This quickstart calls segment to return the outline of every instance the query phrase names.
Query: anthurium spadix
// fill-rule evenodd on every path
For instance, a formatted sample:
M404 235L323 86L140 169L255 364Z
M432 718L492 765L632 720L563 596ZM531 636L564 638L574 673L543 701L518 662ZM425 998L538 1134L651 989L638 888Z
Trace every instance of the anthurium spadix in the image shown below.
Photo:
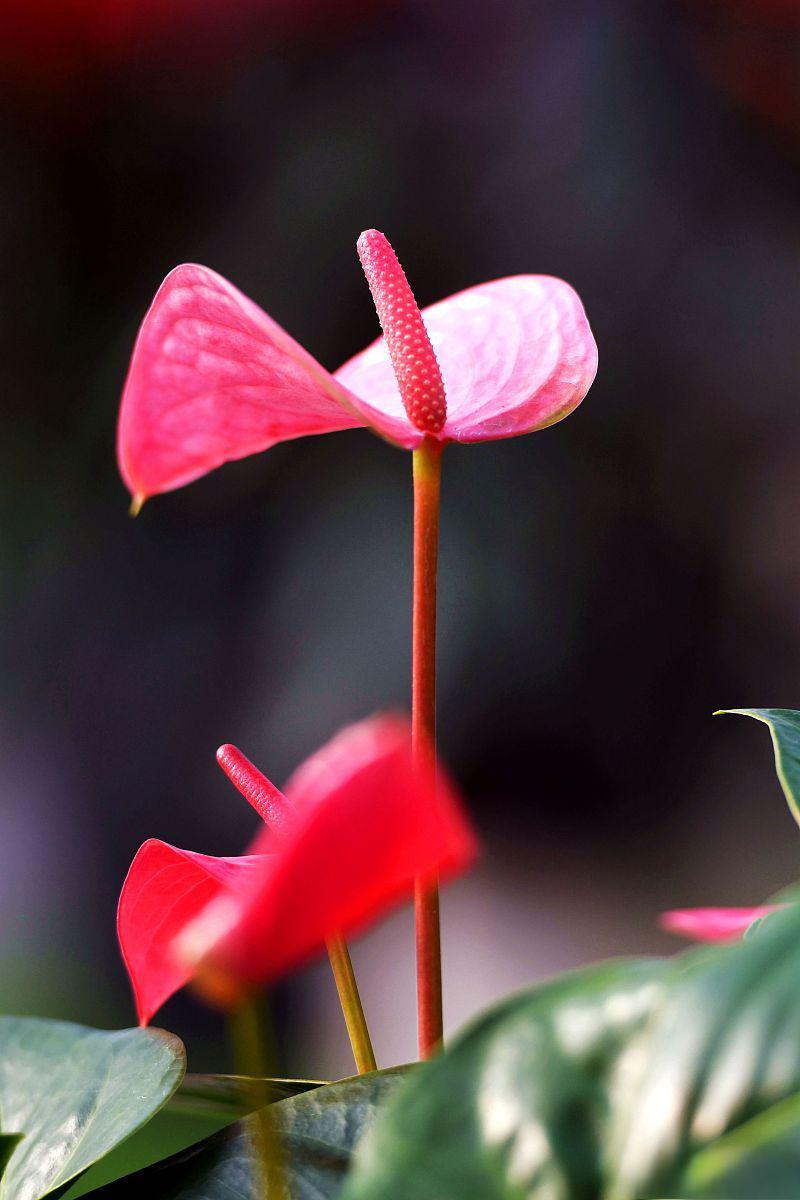
M255 986L271 980L315 955L332 935L360 931L393 906L410 897L416 876L433 871L446 878L466 869L474 857L476 844L455 792L442 770L422 769L412 759L409 725L400 718L380 715L344 730L296 770L283 794L270 786L233 747L222 747L219 756L224 770L273 828L263 828L242 858L218 858L177 848L153 839L139 849L123 886L118 913L118 938L134 991L139 1018L144 1025L174 992L191 980L220 1005L233 1004Z
M146 497L182 486L226 462L260 452L283 440L365 426L406 450L418 447L426 435L442 442L472 442L526 434L561 420L580 403L596 375L597 349L580 300L569 284L550 276L516 275L475 286L424 309L421 317L397 260L383 235L373 230L360 235L359 251L386 335L331 374L255 303L208 267L190 264L175 267L162 284L139 331L123 396L118 426L118 455L121 472L137 507Z

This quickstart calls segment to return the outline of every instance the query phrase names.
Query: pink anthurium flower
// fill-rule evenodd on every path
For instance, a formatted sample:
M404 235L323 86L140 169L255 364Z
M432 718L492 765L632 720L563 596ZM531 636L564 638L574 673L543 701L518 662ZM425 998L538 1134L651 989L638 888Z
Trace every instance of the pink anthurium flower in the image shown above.
M140 1023L145 1024L172 994L191 980L219 1004L230 1005L257 984L269 981L310 958L333 935L359 931L412 893L416 876L433 872L447 878L466 869L474 857L477 845L452 786L440 770L419 768L412 759L409 726L399 718L381 715L345 729L301 766L287 784L285 795L270 785L234 747L222 747L218 755L223 768L268 824L241 858L218 858L180 849L158 840L146 841L135 856L122 890L118 913L118 938L134 991Z
M442 442L471 442L515 436L541 429L565 417L582 401L596 373L597 349L580 300L569 284L550 276L518 275L480 284L432 305L420 314L399 263L384 236L372 229L359 237L358 250L386 334L331 374L252 301L208 267L188 264L176 267L163 282L140 328L123 395L118 428L119 468L138 508L146 497L182 486L226 462L260 452L283 440L365 426L396 445L413 450L428 436Z
M660 924L664 930L702 942L722 942L733 941L741 937L755 920L768 915L782 906L776 904L751 907L716 907L668 911L661 915Z

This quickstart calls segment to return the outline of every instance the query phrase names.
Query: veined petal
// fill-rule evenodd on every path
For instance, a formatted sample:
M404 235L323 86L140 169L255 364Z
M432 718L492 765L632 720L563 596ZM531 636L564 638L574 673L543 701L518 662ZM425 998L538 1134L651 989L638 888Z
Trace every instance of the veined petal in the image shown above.
M248 985L267 981L309 959L333 933L356 933L412 894L418 876L449 877L467 868L476 854L476 842L451 785L441 771L421 771L412 760L409 725L398 718L382 716L348 728L304 764L285 790L298 816L283 839L270 870L262 875L257 886L239 899L240 915L221 938L210 924L207 962ZM269 836L265 829L252 848L257 852ZM192 932L199 939L202 917Z
M118 907L117 926L121 951L132 983L140 1024L146 1024L167 999L192 978L195 968L174 953L174 940L192 920L223 896L239 897L253 882L256 873L268 869L270 860L265 857L218 858L180 849L152 838L144 843L135 856L123 886Z
M187 264L175 268L163 282L144 320L137 339L123 395L118 428L118 457L121 473L132 494L139 499L182 486L224 463L264 450L280 441L367 425L385 437L405 445L414 443L414 432L402 408L397 418L354 396L262 310L226 280L203 265Z
M766 905L753 907L729 907L701 908L669 911L662 914L659 924L667 931L701 942L722 942L735 940L742 936L754 921L775 911L782 906L776 905Z
M550 276L518 275L478 285L424 309L422 314L441 369L447 400L447 421L438 438L466 442L509 437L538 430L567 416L585 397L597 370L597 348L579 297L566 282ZM356 395L369 400L389 415L404 411L383 337L338 369L334 377Z

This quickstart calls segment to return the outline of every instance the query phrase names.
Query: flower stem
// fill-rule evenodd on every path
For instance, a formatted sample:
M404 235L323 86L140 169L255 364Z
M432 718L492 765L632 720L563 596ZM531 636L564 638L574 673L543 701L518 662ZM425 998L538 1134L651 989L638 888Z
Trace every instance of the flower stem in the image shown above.
M412 645L412 739L415 756L420 763L435 750L436 681L436 608L441 464L442 442L426 436L413 455L414 520ZM415 927L417 966L418 1041L420 1058L429 1059L441 1046L443 1033L441 956L438 879L428 877L417 880L415 890Z
M376 1061L347 944L342 936L335 936L328 939L327 948L358 1073L363 1074L376 1070Z
M267 1080L274 1072L271 1029L267 1029L255 998L247 997L229 1012L229 1027L236 1072L249 1080L253 1111L256 1175L253 1197L259 1200L290 1200L285 1180L282 1142L268 1097Z

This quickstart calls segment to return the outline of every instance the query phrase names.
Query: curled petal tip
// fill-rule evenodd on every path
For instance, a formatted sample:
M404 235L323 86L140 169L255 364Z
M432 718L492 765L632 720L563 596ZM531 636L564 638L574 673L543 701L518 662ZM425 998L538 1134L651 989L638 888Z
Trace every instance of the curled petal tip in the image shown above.
M132 518L136 518L140 513L146 500L145 496L139 493L133 495L129 508L129 514Z

